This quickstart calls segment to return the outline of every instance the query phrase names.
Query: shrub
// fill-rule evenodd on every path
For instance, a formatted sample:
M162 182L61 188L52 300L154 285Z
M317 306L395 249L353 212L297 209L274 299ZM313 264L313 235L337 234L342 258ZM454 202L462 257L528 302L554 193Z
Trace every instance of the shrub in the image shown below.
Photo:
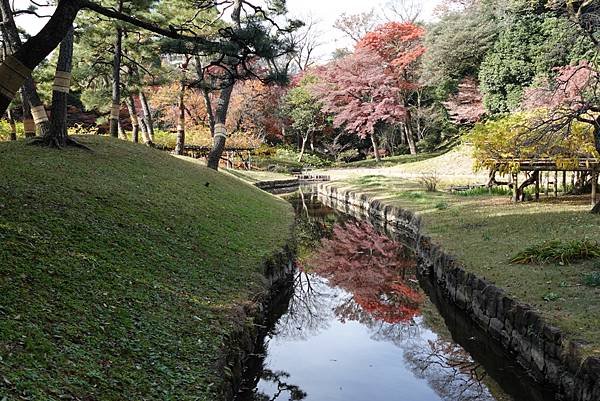
M469 197L474 196L472 197L479 196L507 196L512 195L512 191L509 188L496 186L489 188L485 187L481 187L473 188L467 190L461 191L457 191L456 194L460 196Z
M600 271L595 271L584 275L583 282L586 285L592 287L599 287L600 285Z
M449 205L445 202L441 201L442 202L438 202L435 206L435 208L439 210L443 210L448 209Z
M528 264L544 264L553 262L557 262L561 264L568 264L574 261L587 259L600 258L600 245L597 241L583 240L576 240L568 242L554 241L545 242L541 244L534 245L517 254L511 261L511 263Z
M12 129L8 121L4 119L0 119L0 141L6 141L10 140L10 136ZM24 135L23 123L21 122L16 122L17 137L21 139Z
M419 177L418 181L424 188L427 192L434 192L437 190L437 186L440 180L438 174L437 176L437 172L436 171L424 173Z

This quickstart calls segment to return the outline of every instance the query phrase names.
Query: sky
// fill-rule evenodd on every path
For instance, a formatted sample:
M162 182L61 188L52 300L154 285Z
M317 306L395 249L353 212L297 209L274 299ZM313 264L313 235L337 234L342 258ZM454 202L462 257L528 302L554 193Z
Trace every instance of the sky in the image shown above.
M333 28L335 21L344 13L349 15L367 12L374 9L378 14L382 14L382 10L388 2L392 0L287 0L288 9L291 16L304 20L308 18L312 19L317 25L320 38L320 45L316 52L316 56L322 61L326 61L336 48L352 47L352 42L339 31ZM17 19L17 23L31 34L37 33L46 21L29 16L22 16ZM421 20L430 21L434 19L433 10L442 0L403 0L420 4L422 8ZM25 9L31 4L29 0L13 0L17 9ZM401 3L401 0L394 0Z
M333 27L336 20L344 13L348 15L356 14L364 12L368 12L373 9L380 15L381 11L390 0L380 0L376 1L370 0L287 0L288 9L291 15L300 19L304 17L311 17L314 21L318 22L319 30L322 34L322 43L317 54L322 58L328 58L336 48L352 47L351 40L344 38L343 34ZM441 0L405 0L420 3L422 10L421 19L424 21L430 21L434 20L434 8L441 3ZM402 0L395 0L399 2Z

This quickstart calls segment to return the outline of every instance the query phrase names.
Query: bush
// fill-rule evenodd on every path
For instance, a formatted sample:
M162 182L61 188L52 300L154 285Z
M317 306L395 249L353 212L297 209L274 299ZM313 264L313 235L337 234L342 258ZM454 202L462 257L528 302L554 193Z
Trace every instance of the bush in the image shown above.
M427 192L434 192L437 190L437 186L440 180L439 175L438 177L437 172L432 172L424 173L419 177L418 181L424 188Z
M436 209L440 210L444 210L448 209L449 206L448 203L441 201L442 202L438 202L435 206Z
M532 246L517 254L510 262L516 264L544 264L554 262L561 264L568 264L574 261L587 259L600 258L600 245L597 241L583 240L569 241L571 242L551 241Z
M473 196L473 197L478 196L508 196L512 195L512 191L508 188L504 187L495 186L490 188L486 187L482 187L472 188L467 190L461 191L457 191L456 194L460 196L468 197Z
M339 153L336 157L336 161L349 162L360 160L361 155L359 151L356 149L351 149Z
M0 141L6 141L10 140L10 136L12 131L10 124L7 120L1 118L0 123ZM22 122L16 122L17 138L24 138L24 130Z
M600 285L600 271L595 271L584 275L583 281L585 285L592 287L599 287Z

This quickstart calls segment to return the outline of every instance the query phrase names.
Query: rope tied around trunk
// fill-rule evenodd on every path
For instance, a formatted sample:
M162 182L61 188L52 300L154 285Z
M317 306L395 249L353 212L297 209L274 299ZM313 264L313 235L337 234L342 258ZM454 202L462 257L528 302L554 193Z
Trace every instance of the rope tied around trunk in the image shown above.
M68 94L70 90L71 76L71 72L61 71L56 71L54 81L54 83L52 87L53 91L61 92Z
M18 91L23 85L23 84L31 74L31 70L24 65L12 55L8 55L0 66L0 94L12 100Z

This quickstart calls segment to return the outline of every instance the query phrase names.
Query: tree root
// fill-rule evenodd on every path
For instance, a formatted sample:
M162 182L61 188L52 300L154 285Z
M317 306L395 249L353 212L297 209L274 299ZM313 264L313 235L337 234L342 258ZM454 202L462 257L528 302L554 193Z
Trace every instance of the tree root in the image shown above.
M49 137L35 137L26 144L30 145L34 145L53 148L58 149L62 149L66 146L70 146L85 150L93 153L94 151L92 149L85 145L70 137L67 137L65 145L62 145L57 138Z
M600 202L599 202L592 208L591 213L594 214L600 214Z

